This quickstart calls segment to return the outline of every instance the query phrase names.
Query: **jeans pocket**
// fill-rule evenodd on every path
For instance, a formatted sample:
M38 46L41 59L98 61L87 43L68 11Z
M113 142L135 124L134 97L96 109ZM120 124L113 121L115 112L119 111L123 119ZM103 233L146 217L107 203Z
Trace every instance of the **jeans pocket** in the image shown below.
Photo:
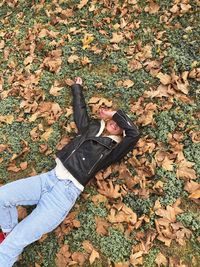
M75 187L73 184L73 182L69 182L71 183L67 185L65 189L65 194L67 199L71 201L73 203L75 203L80 193L79 194L79 189L75 190L77 189L73 187Z
M42 175L44 176L42 178L44 179L43 182L44 180L43 185L43 193L48 192L50 192L53 188L54 186L58 181L57 177L56 177L54 169L50 171Z

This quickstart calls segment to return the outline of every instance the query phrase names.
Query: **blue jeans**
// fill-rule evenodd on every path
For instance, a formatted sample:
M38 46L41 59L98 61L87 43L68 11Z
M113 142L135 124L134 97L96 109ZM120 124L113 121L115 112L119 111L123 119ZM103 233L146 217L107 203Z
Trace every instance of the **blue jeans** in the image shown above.
M20 255L25 247L29 244L41 238L42 235L55 229L64 219L72 208L81 192L70 180L59 180L56 176L54 168L51 171L34 176L12 182L0 187L0 226L3 231L12 231L0 245L0 267L11 267L17 260L18 255ZM18 205L34 205L37 204L36 208L32 212L31 214L18 223L18 215L16 207Z

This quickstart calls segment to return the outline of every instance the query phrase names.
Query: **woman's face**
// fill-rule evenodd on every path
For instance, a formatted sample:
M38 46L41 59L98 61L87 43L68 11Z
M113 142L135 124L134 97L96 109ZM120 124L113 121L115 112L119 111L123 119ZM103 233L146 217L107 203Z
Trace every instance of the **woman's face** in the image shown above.
M108 120L106 123L106 129L110 134L114 135L118 135L122 134L123 130L123 129L119 127L115 121L111 119L112 120Z

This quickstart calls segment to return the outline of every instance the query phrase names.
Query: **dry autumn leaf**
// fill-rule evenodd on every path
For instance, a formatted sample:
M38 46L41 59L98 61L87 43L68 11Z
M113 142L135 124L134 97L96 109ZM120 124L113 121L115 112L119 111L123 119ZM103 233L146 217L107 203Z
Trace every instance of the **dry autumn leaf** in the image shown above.
M160 79L160 81L163 85L167 85L171 83L171 76L167 74L163 74L162 72L159 72L156 77Z
M111 43L120 43L124 38L122 33L118 33L116 32L112 34L112 38L110 40Z
M83 47L81 48L85 49L90 47L88 46L93 42L94 38L95 37L91 34L87 34L89 33L85 34L83 40L82 38ZM84 57L86 58L82 60L83 63L83 60L86 62L88 62L85 64L89 63L90 62L88 58L86 57Z
M68 62L69 63L73 63L78 60L79 60L79 57L76 55L73 55L69 56L67 60Z
M93 264L96 259L96 258L100 258L99 253L95 250L93 249L91 254L89 258L90 265L91 264Z
M77 7L79 8L77 9L82 9L86 4L87 6L88 0L81 0Z
M200 189L197 189L197 190L193 192L193 193L189 195L189 198L198 199L200 198Z
M159 267L163 265L163 266L167 266L168 262L166 257L160 252L159 252L156 257L155 262L157 265Z

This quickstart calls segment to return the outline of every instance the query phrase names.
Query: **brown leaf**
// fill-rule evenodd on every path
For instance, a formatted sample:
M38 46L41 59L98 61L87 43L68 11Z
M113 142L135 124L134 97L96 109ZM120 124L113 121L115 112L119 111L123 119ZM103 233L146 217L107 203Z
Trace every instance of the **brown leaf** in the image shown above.
M17 172L18 172L22 169L18 167L13 163L14 164L10 164L7 169L8 171Z
M22 207L23 206L18 206L17 208L19 220L20 220L24 219L27 215L27 211L26 208Z
M155 214L160 216L161 217L165 218L170 222L175 222L176 220L176 215L177 215L183 212L180 208L176 207L167 206L166 209L159 209L155 211Z
M80 58L76 55L71 55L72 56L69 56L67 61L69 62L67 63L73 63L79 59Z
M81 225L80 221L76 219L73 220L73 225L75 228L79 228Z
M167 74L163 74L162 72L159 72L156 77L160 79L160 82L164 85L170 84L171 82L171 76Z
M112 39L109 41L112 43L120 43L123 39L124 38L122 33L113 32L112 35Z
M142 265L143 265L143 261L142 254L143 256L143 251L138 251L140 252L137 252L133 254L130 255L130 262L133 266Z
M156 257L155 262L156 263L158 267L163 266L161 265L167 266L168 262L167 263L167 258L160 252L159 252Z
M82 243L83 248L87 251L85 252L91 253L94 249L94 248L92 244L89 240L84 240Z
M41 139L43 139L47 141L48 141L49 138L53 132L53 128L49 127L51 128L46 129L45 134L44 132L41 136Z
M184 190L185 190L190 193L192 193L196 191L198 189L200 189L200 184L196 182L192 181L187 181L187 183L185 185Z
M21 169L23 170L27 169L28 163L26 162L21 162L20 165Z
M135 83L131 80L128 79L124 81L123 84L124 87L129 88L133 86L134 84Z
M96 228L96 232L100 235L105 235L103 236L107 235L108 231L109 230L107 230L110 225L104 218L99 217L95 216Z
M109 198L116 198L121 197L122 193L119 192L120 188L122 188L118 184L114 186L111 180L110 179L108 183L104 181L99 182L97 179L97 183L99 187L98 190L98 192L102 194L103 195L104 195Z
M86 4L87 6L88 0L81 0L77 7L79 8L77 9L80 9L84 7Z
M197 178L196 173L194 169L192 169L192 167L194 164L193 162L189 162L189 161L184 160L182 161L181 162L176 165L178 165L177 168L176 174L178 178L189 179L195 179Z
M200 198L200 189L197 189L197 190L193 192L193 193L189 195L189 198L193 198L196 199Z
M74 83L75 82L71 79L66 79L65 82L68 86L72 86Z
M170 247L172 240L172 239L164 237L163 235L159 234L157 238L159 240L164 243L167 247Z
M0 115L0 122L4 122L8 124L12 124L14 120L14 116L12 115L6 115L4 116Z
M79 265L83 265L86 259L86 255L84 253L78 252L74 252L72 255L72 257L73 261L77 262Z
M125 261L127 262L120 262L114 263L114 267L129 267L130 266L129 261Z
M64 267L68 266L68 264L70 260L71 253L69 251L69 245L65 244L64 244L56 255L56 266L59 267Z
M93 196L92 195L91 200L96 204L94 205L98 205L100 203L108 201L107 200L107 199L104 195L98 194L97 194Z
M86 56L81 59L81 64L84 66L90 63L92 61L87 57Z
M160 8L160 6L155 2L151 0L149 1L149 5L144 8L145 12L147 12L151 14L153 14L157 13Z
M142 68L142 65L138 60L132 59L128 64L129 69L132 71L134 71Z
M93 264L96 258L100 258L99 253L95 250L93 249L91 254L89 258L90 265L91 264Z
M1 40L0 43L0 49L3 49L5 45L5 41L3 40Z
M51 87L49 93L54 96L60 96L61 95L60 91L64 88L63 87L55 86L55 84L52 86Z

